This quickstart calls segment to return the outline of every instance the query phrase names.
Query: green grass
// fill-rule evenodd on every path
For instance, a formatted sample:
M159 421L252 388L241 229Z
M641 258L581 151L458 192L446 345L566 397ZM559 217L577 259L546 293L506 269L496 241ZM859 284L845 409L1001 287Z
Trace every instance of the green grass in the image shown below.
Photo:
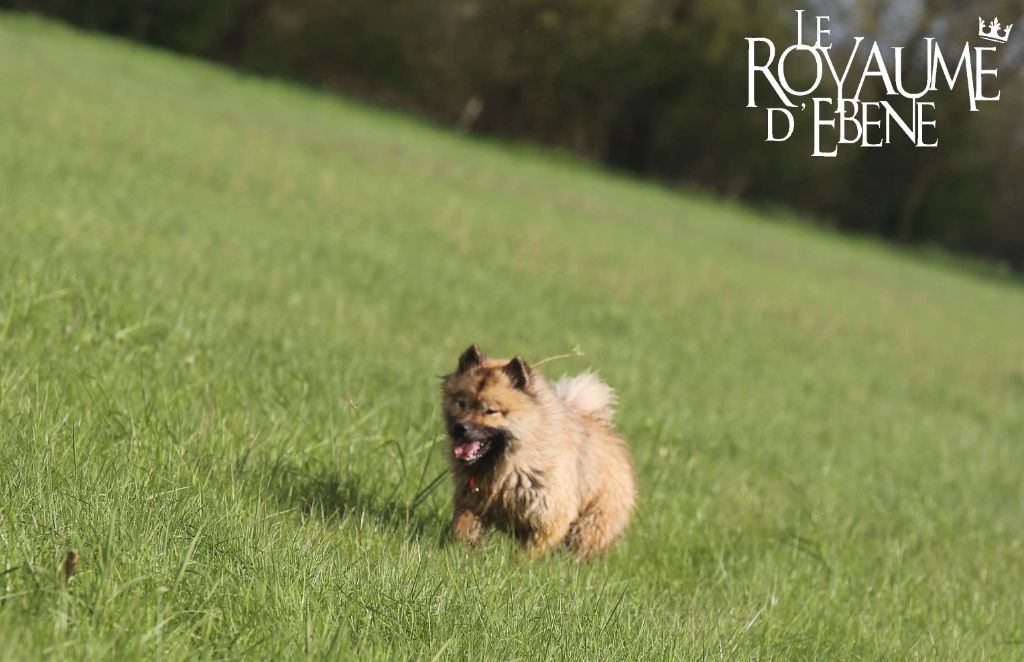
M527 150L453 136L405 118L34 20L5 16L0 21L0 647L2 657L331 658L545 659L1001 659L1024 658L1024 288L859 241L823 234L789 221L615 177ZM550 376L593 367L621 392L620 430L631 440L643 495L623 543L601 560L577 566L563 553L532 564L499 535L478 553L445 544L450 489L444 467L437 378L473 340L492 353L542 358L580 346L587 356L547 364ZM69 548L81 550L80 571L63 587L59 567Z

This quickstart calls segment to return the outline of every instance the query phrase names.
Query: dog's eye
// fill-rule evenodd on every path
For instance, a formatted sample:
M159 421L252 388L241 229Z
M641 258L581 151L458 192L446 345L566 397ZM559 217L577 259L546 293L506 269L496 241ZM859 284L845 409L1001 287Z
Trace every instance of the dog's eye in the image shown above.
M458 408L463 409L464 409L466 405L466 401L465 400L460 398L456 400L456 404Z
M498 410L492 408L489 408L485 409L484 414L489 416L494 415L498 413Z

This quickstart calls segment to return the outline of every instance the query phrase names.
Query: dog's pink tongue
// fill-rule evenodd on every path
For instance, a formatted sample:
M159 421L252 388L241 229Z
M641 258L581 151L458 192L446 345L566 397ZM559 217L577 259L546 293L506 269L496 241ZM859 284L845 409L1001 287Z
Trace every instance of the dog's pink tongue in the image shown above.
M470 441L454 446L454 454L457 459L465 459L473 457L479 449L481 445L479 441Z

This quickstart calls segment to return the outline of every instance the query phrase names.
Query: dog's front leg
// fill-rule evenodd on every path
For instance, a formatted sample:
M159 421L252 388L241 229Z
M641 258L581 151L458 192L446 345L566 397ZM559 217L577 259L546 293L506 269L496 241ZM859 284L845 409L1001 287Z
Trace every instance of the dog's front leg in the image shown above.
M557 507L544 502L542 507L532 520L530 533L526 541L526 546L530 557L535 559L541 557L553 547L558 545L565 539L572 521L572 513L569 509Z
M531 558L536 559L545 555L551 548L556 546L564 540L567 532L569 523L565 521L564 525L561 523L554 524L540 528L534 529L531 533L527 541L527 550Z
M486 526L482 518L469 508L462 508L456 510L453 520L453 526L452 531L454 539L467 545L474 546L478 545L483 541L486 530Z

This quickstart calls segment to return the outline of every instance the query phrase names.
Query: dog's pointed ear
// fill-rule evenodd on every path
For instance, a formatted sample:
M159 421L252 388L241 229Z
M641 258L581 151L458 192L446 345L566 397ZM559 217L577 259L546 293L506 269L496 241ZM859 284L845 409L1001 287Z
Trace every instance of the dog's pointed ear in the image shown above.
M505 365L502 370L515 388L525 391L529 389L533 376L532 371L528 364L520 357L516 356Z
M463 352L458 361L457 371L456 372L460 374L465 372L471 368L482 363L484 359L484 355L477 344L473 344Z

